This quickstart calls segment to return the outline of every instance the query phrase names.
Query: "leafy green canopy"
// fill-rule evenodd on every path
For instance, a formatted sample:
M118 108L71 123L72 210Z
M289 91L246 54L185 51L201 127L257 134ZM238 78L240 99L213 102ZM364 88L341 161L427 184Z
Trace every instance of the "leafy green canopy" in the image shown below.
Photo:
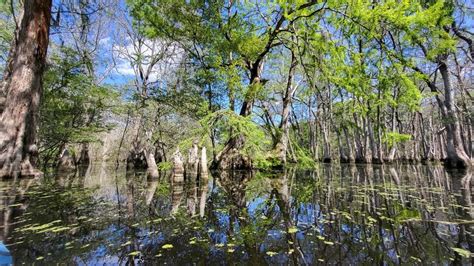
M7 61L8 53L14 35L15 25L14 19L12 15L10 1L0 1L0 72L3 72Z
M40 111L40 147L45 157L54 156L64 144L69 144L95 142L99 141L98 134L111 128L111 124L106 122L105 115L114 111L119 105L119 93L111 87L96 85L91 77L82 73L82 66L79 62L77 53L71 49L63 47L57 52L52 54L50 58L50 63L44 77L44 88ZM87 116L88 113L91 117Z
M446 29L452 22L453 3L448 0L420 1L416 0L387 0L374 2L367 0L345 1L340 0L308 1L303 0L266 2L254 1L194 1L172 0L168 1L146 0L128 0L132 14L148 37L170 39L180 44L191 58L205 83L220 82L219 94L242 101L257 99L264 101L272 95L264 84L248 85L253 64L271 56L285 47L297 52L306 85L300 89L303 96L310 97L325 90L330 90L329 97L340 111L341 124L350 126L352 118L346 113L353 113L375 120L380 110L396 109L402 111L415 112L419 110L422 98L422 83L429 77L417 69L421 65L435 61L440 56L452 52L455 48L456 42ZM405 135L382 128L388 143L406 140ZM219 107L232 106L220 103ZM215 113L213 117L220 117L220 113ZM223 135L230 135L223 129Z

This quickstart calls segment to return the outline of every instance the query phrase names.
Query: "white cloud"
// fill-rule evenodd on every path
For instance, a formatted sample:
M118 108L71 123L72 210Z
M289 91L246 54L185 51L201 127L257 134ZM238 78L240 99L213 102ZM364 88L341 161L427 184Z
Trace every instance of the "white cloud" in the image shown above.
M102 46L107 46L111 44L111 39L110 37L106 37L104 38L103 38L99 40L99 44Z
M149 75L149 82L151 83L169 78L179 65L184 55L184 51L176 44L160 40L146 40L141 43L132 40L128 38L123 45L118 45L114 46L113 51L116 62L116 70L117 74L129 77L139 76L139 61L140 61L143 72L147 72L152 63L158 61L152 68Z

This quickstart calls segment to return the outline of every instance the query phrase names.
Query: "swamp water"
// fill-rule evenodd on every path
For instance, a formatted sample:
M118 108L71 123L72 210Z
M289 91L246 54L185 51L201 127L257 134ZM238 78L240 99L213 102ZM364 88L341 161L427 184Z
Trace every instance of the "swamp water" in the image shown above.
M470 265L474 262L474 217L472 173L447 173L443 167L419 165L377 166L366 165L354 166L321 164L313 171L290 169L283 172L226 172L173 184L168 173L163 173L159 180L147 180L143 173L128 173L114 170L112 166L93 164L83 177L73 173L48 175L44 178L0 181L1 214L0 251L0 264L11 259L14 264L143 264L197 264L201 265L220 264L284 265L345 264L418 264L441 265L459 264Z

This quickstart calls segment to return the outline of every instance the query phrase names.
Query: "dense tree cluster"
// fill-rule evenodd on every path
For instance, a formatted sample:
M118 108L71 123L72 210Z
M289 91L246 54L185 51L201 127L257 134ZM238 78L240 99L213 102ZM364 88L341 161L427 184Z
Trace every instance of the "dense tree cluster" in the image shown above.
M106 0L28 1L12 1L0 5L0 25L10 25L0 31L0 53L4 72L0 95L0 161L1 175L32 174L38 155L43 165L59 163L62 156L73 157L74 164L90 164L91 158L127 162L127 167L157 169L168 167L175 149L187 149L194 145L206 147L215 169L240 169L282 167L292 162L308 166L316 162L373 163L440 161L451 167L466 168L472 164L474 34L473 16L474 6L467 1L447 0L419 1L415 0L351 1L329 0L257 1Z
M151 38L170 39L179 44L200 72L206 72L204 83L208 86L209 105L218 108L210 115L227 122L227 127L210 137L223 146L214 159L216 168L251 168L256 157L255 148L246 153L248 142L260 146L258 150L265 152L262 158L268 163L275 165L288 162L287 154L293 162L310 160L383 163L401 159L411 161L444 160L452 167L468 167L472 153L472 72L472 35L469 16L473 8L466 3L451 1L280 1L264 3L249 1L145 1L130 1L134 17L141 23L144 33ZM261 129L270 143L262 149L263 140L255 142L255 133ZM259 129L254 129L245 122L258 125Z

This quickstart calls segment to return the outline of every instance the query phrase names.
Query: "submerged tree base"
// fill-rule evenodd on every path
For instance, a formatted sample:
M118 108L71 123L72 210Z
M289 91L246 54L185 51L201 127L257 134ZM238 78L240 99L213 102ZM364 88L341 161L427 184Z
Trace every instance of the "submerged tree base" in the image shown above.
M231 149L228 153L222 154L221 155L218 159L211 164L211 169L214 170L249 170L253 169L253 167L252 162L250 158L246 156L241 154L237 149Z
M474 164L474 163L471 159L467 158L456 157L454 158L447 158L444 160L444 164L447 168L458 169L466 169L471 168Z
M292 162L286 162L278 157L276 156L271 156L265 159L264 163L256 163L249 157L244 155L235 148L228 151L229 152L219 154L218 160L214 161L211 165L211 170L248 170L267 169L280 170L294 166L301 167L302 165L298 161ZM337 164L353 164L376 165L408 164L440 164L449 169L470 169L474 164L472 160L450 160L447 158L443 159L429 158L402 158L387 160L389 159L367 158L350 158L344 157L339 159L327 158L323 158L314 160L313 163Z
M13 171L1 170L0 173L0 179L4 179L20 177L25 178L39 178L44 176L44 173L38 169L30 165L28 166L24 165L26 166L22 166L22 169L18 171Z
M217 155L215 160L212 162L211 167L212 170L248 170L253 169L252 160L249 156L244 155L241 151L242 147L244 146L245 140L243 136L238 136L229 140L223 150Z

